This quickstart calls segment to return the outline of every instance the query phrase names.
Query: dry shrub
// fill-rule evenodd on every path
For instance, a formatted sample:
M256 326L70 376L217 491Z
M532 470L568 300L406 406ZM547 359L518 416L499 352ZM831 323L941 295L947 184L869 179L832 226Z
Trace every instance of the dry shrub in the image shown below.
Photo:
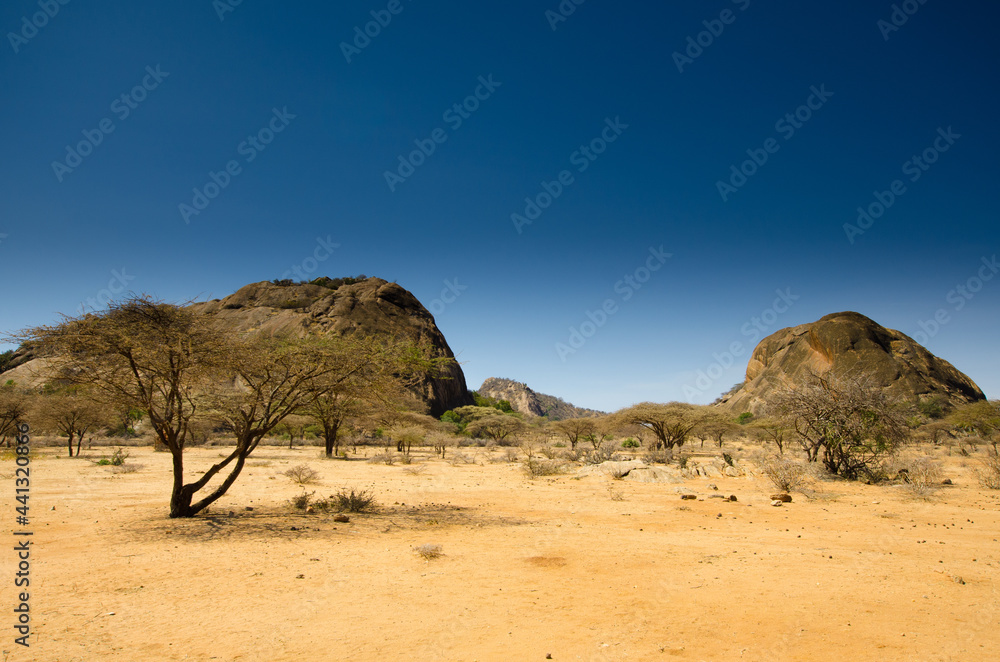
M620 502L625 500L625 496L624 492L613 485L608 485L608 494L611 501Z
M373 455L372 457L368 459L368 462L374 464L384 464L388 466L391 466L395 464L397 457L395 453L391 451L384 451Z
M447 460L449 464L453 466L475 464L475 457L456 451L451 454L449 459Z
M120 465L112 466L111 471L114 474L130 474L138 472L146 466L138 463L127 463L127 462Z
M439 544L425 544L413 548L415 553L417 554L427 561L439 558L443 555L443 547Z
M548 476L562 474L565 470L566 466L565 462L557 460L544 460L532 458L525 461L523 468L526 475L531 479L542 476Z
M544 446L539 449L539 453L549 460L557 459L560 455L560 450L551 446Z
M976 473L981 486L988 489L1000 490L1000 454L991 451L981 462L981 466L977 468Z
M939 487L943 475L940 463L928 458L916 458L907 462L896 471L897 480L902 483L907 491L916 497L925 498L934 493Z
M282 474L297 484L303 486L311 484L317 481L319 477L319 473L303 463L285 470Z
M292 498L290 501L293 507L299 510L305 510L310 505L311 499L315 492L308 493L304 492L303 493Z
M504 458L506 462L511 463L516 462L519 456L519 452L517 448L511 447L504 447Z
M805 475L805 469L801 464L783 456L761 456L756 460L762 474L769 479L775 488L783 492L790 492L801 484Z
M366 512L373 509L378 505L375 496L370 490L350 488L343 488L329 498L338 506L341 511L356 513Z
M585 457L585 461L589 464L601 464L608 461L619 459L618 446L614 441L608 440L602 442Z
M673 455L672 451L666 450L650 450L643 454L643 460L648 464L668 464L673 459Z

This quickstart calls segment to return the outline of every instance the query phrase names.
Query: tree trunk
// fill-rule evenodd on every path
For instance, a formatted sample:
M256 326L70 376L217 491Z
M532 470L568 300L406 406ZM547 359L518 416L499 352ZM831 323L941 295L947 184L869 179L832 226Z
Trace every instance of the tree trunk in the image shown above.
M74 436L71 432L68 436L68 454L71 459L74 456L73 451L73 442Z
M83 438L83 433L80 433L77 440L77 446L76 453L77 457L79 457L81 453L81 449Z
M325 453L328 458L332 458L339 454L339 445L338 441L339 429L339 424L324 424L324 431Z
M169 517L173 518L182 517L189 517L193 515L190 511L191 500L193 495L183 484L183 449L170 448L172 456L173 480L171 496Z

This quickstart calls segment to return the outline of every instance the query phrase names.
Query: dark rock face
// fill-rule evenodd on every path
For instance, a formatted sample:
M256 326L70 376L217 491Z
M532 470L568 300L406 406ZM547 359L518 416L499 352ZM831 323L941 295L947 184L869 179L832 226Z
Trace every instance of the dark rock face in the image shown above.
M935 356L903 333L883 327L865 316L854 312L842 312L825 316L816 322L783 329L763 339L755 349L749 361L744 386L718 404L729 411L763 413L769 398L781 390L811 383L812 375L865 377L896 396L912 403L938 395L955 405L986 399L984 394L972 380L946 361Z
M309 334L347 334L359 332L369 335L384 335L417 341L427 339L438 356L455 357L429 311L410 293L399 285L376 278L370 278L362 282L340 286L336 291L316 285L277 286L267 281L248 285L222 300L193 304L190 309L217 318L224 325L243 332L252 331L287 334L301 338ZM425 379L418 385L420 397L428 404L431 415L439 416L446 410L474 403L460 366L456 362L442 375Z

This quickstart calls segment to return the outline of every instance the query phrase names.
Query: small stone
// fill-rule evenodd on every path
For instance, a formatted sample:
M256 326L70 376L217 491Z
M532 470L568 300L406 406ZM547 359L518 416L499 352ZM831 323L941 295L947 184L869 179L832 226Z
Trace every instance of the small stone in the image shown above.
M949 478L947 478L942 481L942 485L953 485L953 481Z
M784 503L788 503L792 502L792 498L789 494L785 493L780 493L778 494L774 494L769 497L773 500L779 501Z
M713 483L711 483L707 485L708 488L714 490L718 491L718 487Z
M771 505L775 507L779 507L783 505L783 502L779 500L771 500Z
M308 506L305 511L307 514L311 514L315 512L315 510L313 506Z
M337 514L332 520L339 523L348 523L350 520L349 516L342 514Z
M729 501L732 502L737 502L738 500L736 496L737 495L730 495L729 497Z
M962 577L958 576L953 576L952 578L954 582L961 585L965 585L966 583Z
M246 509L244 510L249 511L253 511L254 509L254 507L248 506L244 508Z
M697 499L697 496L693 494L682 494L681 497L682 500L693 500Z

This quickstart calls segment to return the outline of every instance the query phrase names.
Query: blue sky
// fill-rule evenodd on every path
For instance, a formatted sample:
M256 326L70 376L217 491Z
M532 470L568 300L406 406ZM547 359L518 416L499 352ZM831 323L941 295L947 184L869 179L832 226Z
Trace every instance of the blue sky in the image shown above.
M125 287L171 301L223 297L249 282L277 278L295 267L312 277L369 274L397 281L430 308L463 366L471 389L492 375L513 378L579 405L610 410L641 400L708 402L741 378L752 346L764 334L842 310L856 310L916 338L973 378L993 398L1000 396L1000 283L990 262L998 250L998 167L996 6L967 2L886 2L794 3L751 0L650 4L637 2L435 3L428 0L286 4L261 0L161 3L13 0L0 7L3 147L0 159L0 331L47 323ZM879 217L859 222L858 206Z

